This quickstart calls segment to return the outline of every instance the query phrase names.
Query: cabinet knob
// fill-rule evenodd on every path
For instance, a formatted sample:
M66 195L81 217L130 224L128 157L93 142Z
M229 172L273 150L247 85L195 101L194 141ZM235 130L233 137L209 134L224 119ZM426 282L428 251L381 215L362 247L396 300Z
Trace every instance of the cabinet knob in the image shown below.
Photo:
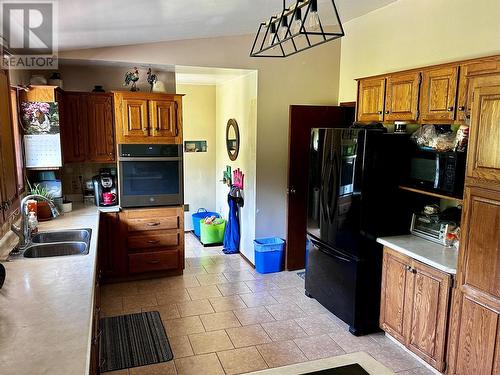
M383 111L378 111L379 116L380 115L383 114Z
M450 112L451 112L455 109L453 108L455 107L451 106L446 109Z
M464 111L465 110L465 106L459 106L458 109L460 111Z
M391 112L387 110L386 109L385 114L389 114Z

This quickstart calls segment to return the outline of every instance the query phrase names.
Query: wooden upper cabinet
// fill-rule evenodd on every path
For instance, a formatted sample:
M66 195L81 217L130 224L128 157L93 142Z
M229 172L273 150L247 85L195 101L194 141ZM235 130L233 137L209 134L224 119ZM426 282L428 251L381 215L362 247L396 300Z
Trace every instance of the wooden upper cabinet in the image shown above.
M367 79L363 79L359 81L358 86L357 118L360 122L380 121L384 121L384 109L385 89L386 81L385 76L381 78Z
M457 121L466 122L470 119L470 115L472 107L472 96L475 88L486 85L491 85L491 80L500 73L500 57L498 56L493 58L465 63L460 66L460 74L458 91L457 110Z
M408 266L410 262L410 258L395 252L385 247L384 252L382 276L381 299L380 324L382 329L388 332L399 341L404 344L406 340L405 335L406 328L405 327L405 302L408 297L406 293L409 274L408 271Z
M435 122L444 121L449 122L455 119L456 104L457 96L458 74L458 66L450 66L441 68L424 70L422 76L422 85L420 106L421 108L421 122Z
M178 135L177 124L177 104L175 101L167 100L154 100L149 102L150 110L151 135L155 137L167 137L174 138Z
M418 118L418 107L420 80L421 78L420 73L409 73L407 74L398 74L392 75L387 78L386 96L385 103L385 114L384 119L387 121L403 120L412 121L416 121Z
M467 176L470 177L500 183L500 85L496 86L484 87L479 87L474 90L473 97L473 103L469 144L468 151Z
M445 364L445 347L448 317L448 311L450 298L451 276L447 274L425 265L417 261L412 261L411 265L413 276L411 286L408 291L409 296L408 301L410 301L407 308L410 319L407 341L407 347L413 352L440 371L444 370Z
M59 105L60 115L61 145L62 143L63 161L67 163L82 162L86 161L87 153L87 145L88 141L86 125L87 121L87 110L86 95L81 93L63 92L57 94L57 100Z
M87 98L88 112L88 136L89 140L88 145L88 160L96 162L109 162L115 160L115 152L113 110L113 99L112 94L99 94L89 94Z
M17 202L18 196L17 171L14 144L14 138L12 122L12 113L10 95L10 90L8 72L4 70L0 70L0 157L2 160L0 174L0 186L1 194L0 217L2 213L6 221L18 208Z
M148 112L148 104L147 100L141 99L123 99L122 106L123 111L122 115L123 122L122 131L123 138L146 137L149 135Z
M123 92L115 92L115 108L117 144L152 143L178 144L182 143L182 95L155 93Z

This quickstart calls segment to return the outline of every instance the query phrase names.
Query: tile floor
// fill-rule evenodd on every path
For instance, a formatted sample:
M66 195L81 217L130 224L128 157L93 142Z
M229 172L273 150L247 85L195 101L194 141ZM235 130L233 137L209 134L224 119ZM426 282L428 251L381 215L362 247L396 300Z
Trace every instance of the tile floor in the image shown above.
M113 372L108 375L136 375L173 374L184 375L239 374L301 362L310 361L363 350L400 375L422 375L433 374L382 334L356 337L349 333L345 324L325 309L316 301L304 296L304 281L293 272L285 272L263 275L259 274L238 255L224 255L220 248L203 248L193 235L186 234L186 268L183 276L106 285L102 289L102 316L109 316L146 311L160 311L174 355L174 360L166 363Z

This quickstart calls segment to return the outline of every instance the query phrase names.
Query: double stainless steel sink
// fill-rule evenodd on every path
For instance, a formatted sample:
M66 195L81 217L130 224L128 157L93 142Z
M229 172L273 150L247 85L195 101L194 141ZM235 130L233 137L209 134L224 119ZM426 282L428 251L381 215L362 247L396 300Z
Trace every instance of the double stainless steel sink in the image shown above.
M41 232L33 236L31 243L25 250L11 253L11 257L20 258L18 257L33 258L78 255L87 255L89 252L90 242L92 233L92 229L73 229L75 230L53 231Z

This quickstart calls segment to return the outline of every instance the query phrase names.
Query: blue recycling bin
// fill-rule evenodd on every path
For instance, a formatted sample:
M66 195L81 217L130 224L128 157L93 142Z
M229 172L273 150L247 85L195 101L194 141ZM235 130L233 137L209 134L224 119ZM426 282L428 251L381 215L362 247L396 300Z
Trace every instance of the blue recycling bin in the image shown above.
M279 272L283 270L285 241L283 239L276 237L272 237L270 238L254 239L255 262L256 271L263 274L268 273Z

